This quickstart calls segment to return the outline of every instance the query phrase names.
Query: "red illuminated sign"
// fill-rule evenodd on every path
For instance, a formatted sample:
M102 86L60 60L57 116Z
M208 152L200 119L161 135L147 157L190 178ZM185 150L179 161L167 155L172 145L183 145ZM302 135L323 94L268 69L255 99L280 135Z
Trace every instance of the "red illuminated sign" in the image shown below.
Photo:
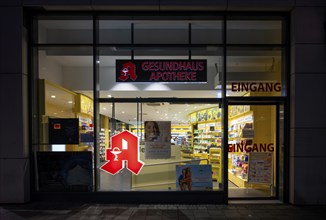
M124 131L116 135L112 136L111 141L111 148L106 150L106 158L107 162L101 167L102 170L114 175L125 167L125 161L126 163L127 169L137 175L142 168L144 164L139 158L139 154L138 147L139 149L138 141L138 137L128 131Z
M172 82L176 83L181 82L190 82L194 83L203 82L207 82L207 60L116 60L116 82Z

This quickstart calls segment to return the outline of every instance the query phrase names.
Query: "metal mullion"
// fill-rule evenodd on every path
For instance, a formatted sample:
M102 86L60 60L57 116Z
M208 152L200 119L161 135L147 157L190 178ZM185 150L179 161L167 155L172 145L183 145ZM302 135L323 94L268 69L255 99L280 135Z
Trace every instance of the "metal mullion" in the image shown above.
M222 161L223 169L223 185L224 197L223 199L226 204L228 204L228 198L229 200L228 193L228 131L228 101L226 98L226 94L227 72L227 47L226 49L227 41L227 19L226 15L224 15L223 20L223 24L222 28L223 32L223 61L222 84L222 104L223 126L223 156Z
M132 48L134 48L133 46L134 44L134 23L131 23L131 42ZM134 60L134 49L133 49L131 51L131 60Z
M34 43L33 46L34 47L38 47L36 48L41 47L93 47L93 44L48 44L44 43L46 44L40 43L42 44L38 43Z
M188 54L189 52L188 57L189 55L188 59L191 60L192 53L191 50L191 45L192 47L191 42L192 44L191 40L192 42L191 35L191 27L192 29L191 24L190 22L188 25L188 48L189 46Z
M164 102L183 103L191 103L189 104L196 103L221 103L222 101L222 99L214 98L175 98L163 97L161 98L99 98L99 103L110 102L110 103L115 102L124 103L128 103L147 102Z
M188 42L187 44L139 44L135 43L131 44L112 44L103 43L98 45L98 46L103 47L121 47L121 48L125 47L132 48L130 47L137 48L142 48L142 47L146 48L159 47L180 47L180 48L185 47L189 47L189 46ZM214 47L221 47L225 44L191 44L191 48L197 48Z
M97 150L98 142L97 144L98 138L99 114L99 104L98 100L99 96L99 62L98 64L99 57L97 49L98 37L98 21L96 16L93 16L93 46L92 44L93 50L93 114L94 144L93 148L94 152L94 191L97 192L98 184L98 172L97 168L98 164L98 148Z
M275 185L276 190L275 197L278 198L279 198L279 186L280 188L279 181L279 165L280 144L280 133L279 135L280 129L280 104L277 104L276 107L276 138L275 149L276 153L275 166L276 170L275 171L275 177L276 187Z
M287 45L283 43L281 44L234 44L230 43L226 45L229 47L252 47L256 48L269 47L273 48L274 47L284 47Z

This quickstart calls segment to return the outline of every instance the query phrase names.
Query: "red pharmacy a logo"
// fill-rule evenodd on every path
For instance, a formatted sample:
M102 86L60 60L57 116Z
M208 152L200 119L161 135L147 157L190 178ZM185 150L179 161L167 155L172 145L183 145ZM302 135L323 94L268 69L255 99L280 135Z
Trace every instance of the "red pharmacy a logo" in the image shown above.
M101 167L102 170L111 174L114 175L124 168L126 162L127 169L134 173L134 174L138 175L144 164L139 158L139 154L138 147L139 149L138 141L138 137L128 131L124 131L116 135L112 136L111 141L111 148L106 150L106 158L107 162Z
M130 62L129 62L122 64L122 69L120 71L120 76L118 78L123 81L125 81L129 78L134 81L137 79L136 71L136 67L134 63Z

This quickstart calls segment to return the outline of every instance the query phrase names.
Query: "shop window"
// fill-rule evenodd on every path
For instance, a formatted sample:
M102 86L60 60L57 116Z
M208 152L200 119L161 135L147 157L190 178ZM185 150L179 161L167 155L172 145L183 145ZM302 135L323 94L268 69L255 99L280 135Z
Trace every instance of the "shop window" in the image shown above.
M91 44L93 41L93 33L92 29L93 25L92 20L86 17L82 18L78 17L78 18L71 17L67 18L56 17L54 18L43 18L45 19L40 18L38 21L38 38L38 42L35 43L44 44Z
M136 149L140 160L144 165L138 174L133 173L125 167L121 170L113 175L101 169L99 170L100 176L100 191L133 190L141 191L146 190L175 191L196 191L200 190L207 191L217 191L223 189L222 158L222 120L221 107L217 104L188 104L159 102L157 103L141 103L137 105L136 103L100 103L101 126L99 151L99 166L102 166L109 161L104 157L112 151L118 155L126 154L125 150L117 149L113 149L112 137L127 131L133 134L139 138L139 148Z
M279 44L283 43L283 33L282 20L263 20L263 17L262 20L227 20L227 43L230 44Z
M227 96L284 96L286 92L283 78L285 74L282 49L277 47L267 48L232 47L228 47L227 54Z
M36 188L40 191L93 191L93 167L92 163L93 159L94 137L94 123L93 96L92 92L93 87L92 60L92 49L88 47L74 47L38 47L38 65L36 70L39 78L36 83L38 84L38 116L39 138L33 142L33 150L35 153L35 169L37 173Z

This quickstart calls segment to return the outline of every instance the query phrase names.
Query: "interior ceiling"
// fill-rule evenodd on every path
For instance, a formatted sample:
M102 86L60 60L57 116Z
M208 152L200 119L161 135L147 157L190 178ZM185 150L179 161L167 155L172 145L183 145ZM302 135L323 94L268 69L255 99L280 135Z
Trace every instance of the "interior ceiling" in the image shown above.
M156 102L154 103L142 103L142 121L149 121L153 120L160 121L170 121L175 125L188 125L188 115L193 112L204 109L218 106L218 103L205 103L201 104L179 103ZM119 91L110 91L101 92L101 97L130 98L140 97L144 98L164 97L200 98L204 97L209 98L217 98L217 92L212 90L212 91L188 91L164 91L163 96L161 91L150 91L152 92L144 91L127 92ZM66 92L56 89L50 88L46 93L47 107L48 105L47 114L54 117L72 117L74 104L71 93ZM115 118L124 122L135 125L137 124L137 103L115 103ZM99 108L100 114L110 117L112 117L112 113L113 107L112 103L101 103ZM93 98L93 93L90 91L75 91L89 97ZM55 98L52 97L54 94Z

